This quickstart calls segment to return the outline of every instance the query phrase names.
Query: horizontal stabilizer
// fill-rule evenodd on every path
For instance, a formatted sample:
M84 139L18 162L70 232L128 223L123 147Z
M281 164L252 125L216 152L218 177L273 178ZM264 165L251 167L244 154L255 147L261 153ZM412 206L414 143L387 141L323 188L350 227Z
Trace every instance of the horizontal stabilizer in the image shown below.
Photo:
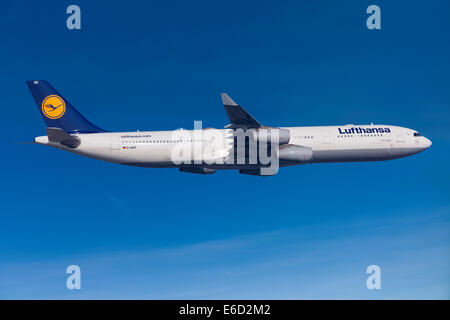
M230 124L225 128L242 128L246 129L253 128L260 128L262 125L256 120L241 106L235 103L226 93L221 93L222 101L230 121Z
M70 148L75 148L79 146L80 142L79 138L76 137L69 134L60 128L49 127L48 126L47 131L48 140L51 142L61 143L61 144L66 146Z

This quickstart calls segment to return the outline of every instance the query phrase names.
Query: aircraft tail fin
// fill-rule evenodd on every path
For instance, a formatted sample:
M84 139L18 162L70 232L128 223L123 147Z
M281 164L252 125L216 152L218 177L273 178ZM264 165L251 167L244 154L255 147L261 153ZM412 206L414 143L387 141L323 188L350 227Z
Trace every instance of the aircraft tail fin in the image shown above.
M90 122L70 104L70 102L61 95L45 80L28 80L26 83L45 122L47 127L63 129L62 130L69 134L78 133L93 133L104 132L106 131L96 126Z

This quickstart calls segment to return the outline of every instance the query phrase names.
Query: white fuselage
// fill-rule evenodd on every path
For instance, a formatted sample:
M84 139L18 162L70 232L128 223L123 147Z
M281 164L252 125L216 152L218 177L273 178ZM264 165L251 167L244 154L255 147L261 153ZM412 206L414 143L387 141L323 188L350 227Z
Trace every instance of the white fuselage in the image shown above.
M198 165L218 169L226 169L247 168L245 164L241 165L231 164L219 161L226 158L232 148L233 141L231 129L205 129L197 130L154 131L142 132L113 132L82 134L75 135L81 142L77 148L69 148L59 143L49 142L47 135L35 138L36 143L52 146L88 157L115 163L147 167L179 167L183 164L173 162L173 154L181 147L190 148L189 155L183 159ZM312 148L313 154L312 160L307 163L330 162L375 161L393 159L407 156L417 153L426 149L431 145L431 141L420 135L414 130L397 126L381 125L347 125L343 126L285 127L290 133L289 144ZM385 128L380 132L372 132L374 128ZM299 162L284 165L303 164Z

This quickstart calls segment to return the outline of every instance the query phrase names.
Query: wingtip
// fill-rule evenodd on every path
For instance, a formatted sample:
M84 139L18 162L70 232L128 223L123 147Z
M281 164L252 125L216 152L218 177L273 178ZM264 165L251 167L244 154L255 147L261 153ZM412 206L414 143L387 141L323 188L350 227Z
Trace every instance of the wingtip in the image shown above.
M224 105L237 106L237 104L225 93L221 93L222 101Z

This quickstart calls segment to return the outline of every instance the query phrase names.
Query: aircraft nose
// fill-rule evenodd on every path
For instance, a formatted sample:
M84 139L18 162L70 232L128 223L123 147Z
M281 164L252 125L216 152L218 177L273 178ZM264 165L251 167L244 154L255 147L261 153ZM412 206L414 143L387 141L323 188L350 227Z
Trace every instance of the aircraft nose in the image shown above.
M429 148L432 144L431 140L428 140L430 139L424 137L424 142L425 148Z

